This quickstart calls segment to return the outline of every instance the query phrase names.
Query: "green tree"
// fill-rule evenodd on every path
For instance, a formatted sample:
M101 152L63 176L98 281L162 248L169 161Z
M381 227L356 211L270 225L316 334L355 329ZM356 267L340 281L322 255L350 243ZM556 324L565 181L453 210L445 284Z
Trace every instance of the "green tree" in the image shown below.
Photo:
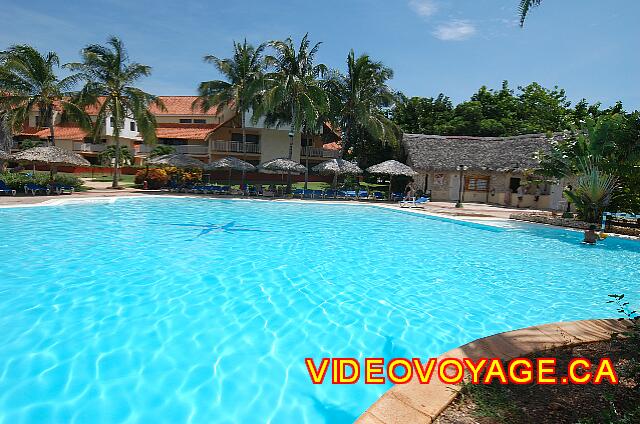
M167 145L159 144L154 147L149 154L149 158L175 153L175 148L171 146Z
M416 97L408 98L401 94L399 100L391 110L391 118L405 133L424 134L451 134L450 123L454 115L452 102L449 97L443 94L439 94L436 98L426 98Z
M541 170L545 175L553 177L584 176L583 184L589 183L590 189L585 191L597 191L598 181L602 181L609 176L616 182L609 206L614 211L640 212L640 113L635 112L630 114L621 113L603 114L596 119L588 117L579 130L573 131L577 135L555 143L552 150L546 154L541 155Z
M163 102L157 97L147 93L133 85L141 78L151 75L151 67L130 61L127 53L121 40L112 36L108 41L106 46L95 44L89 45L82 50L82 62L68 65L71 69L79 71L81 76L85 81L85 85L77 96L77 103L86 106L94 106L98 110L96 119L90 127L92 138L97 139L106 125L107 118L113 118L114 122L113 129L116 159L112 187L118 189L120 158L120 132L127 117L135 120L139 131L146 143L153 144L156 140L156 119L149 109L153 104L164 110Z
M505 80L498 91L483 86L467 100L453 107L449 98L442 94L435 98L405 98L394 107L391 112L392 119L406 132L442 135L490 136L507 136L531 133L539 133L559 131L571 128L579 115L594 114L599 111L599 105L580 104L576 110L569 109L570 105L563 90L557 88L547 89L535 83L519 88L516 94Z
M241 117L243 157L246 161L246 113L253 109L255 110L259 100L264 90L264 79L265 63L263 57L265 43L255 47L245 40L242 44L233 42L233 57L222 59L212 55L205 56L205 61L213 64L226 80L213 80L200 83L198 90L199 95L193 105L205 111L215 108L218 114L223 114L225 107L233 110L235 114ZM242 178L244 184L245 171Z
M362 164L364 155L368 148L368 141L372 138L386 143L397 144L400 134L400 128L386 115L386 109L395 103L396 95L386 83L393 77L393 71L379 62L371 60L369 56L364 54L356 58L352 49L347 58L347 73L343 75L336 71L326 80L325 85L329 94L331 109L330 113L337 127L341 128L343 132L343 150L352 151L358 162Z
M265 76L266 89L258 113L254 114L254 119L261 115L265 116L266 125L277 127L284 124L290 124L290 142L288 158L292 158L294 136L302 131L309 132L319 132L322 118L328 113L328 98L319 80L327 71L325 64L314 64L315 57L319 49L321 43L316 43L312 48L307 33L296 50L291 37L283 41L272 41L267 44L274 50L274 54L266 56L265 61L271 69ZM291 189L290 173L287 184L287 192Z
M71 112L76 116L80 109L72 100L73 89L79 79L79 75L73 74L61 79L56 73L56 69L60 67L59 57L55 52L41 53L29 45L15 45L0 54L0 60L4 63L0 67L0 92L8 93L0 98L0 110L9 111L7 116L13 131L19 131L28 120L30 111L38 111L38 118L36 123L37 127L48 127L50 132L49 144L55 145L55 129L56 107L61 106L64 111Z

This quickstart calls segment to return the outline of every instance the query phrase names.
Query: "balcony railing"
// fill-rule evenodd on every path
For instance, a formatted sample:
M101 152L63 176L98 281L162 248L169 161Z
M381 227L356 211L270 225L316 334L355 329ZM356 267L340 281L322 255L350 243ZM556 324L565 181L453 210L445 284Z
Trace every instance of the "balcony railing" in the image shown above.
M99 153L105 150L107 146L104 144L97 144L77 142L73 142L73 151L80 152L95 153Z
M324 158L338 158L341 152L337 150L332 150L324 149L319 147L305 146L307 147L302 147L301 156L305 157Z
M232 152L243 153L245 150L243 149L242 142L224 141L213 141L213 150L219 152ZM252 153L257 154L261 153L260 145L256 143L246 143L246 149L246 153Z
M209 155L209 150L208 146L204 145L177 145L174 146L176 153L188 154L197 155Z

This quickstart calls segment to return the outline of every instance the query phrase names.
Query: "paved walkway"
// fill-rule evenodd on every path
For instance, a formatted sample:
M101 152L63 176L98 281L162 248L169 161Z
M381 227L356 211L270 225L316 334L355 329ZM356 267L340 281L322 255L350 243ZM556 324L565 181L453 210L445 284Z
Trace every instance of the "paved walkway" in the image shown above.
M438 358L438 362L445 358L454 358L458 359L469 358L476 361L482 358L499 358L507 361L517 357L525 356L539 351L562 346L568 346L610 339L611 333L624 331L629 323L611 319L600 319L546 324L498 334L479 339L445 353ZM455 399L461 389L460 385L443 384L438 378L433 378L429 384L420 384L415 378L406 384L396 385L387 391L368 409L357 419L356 424L429 424Z

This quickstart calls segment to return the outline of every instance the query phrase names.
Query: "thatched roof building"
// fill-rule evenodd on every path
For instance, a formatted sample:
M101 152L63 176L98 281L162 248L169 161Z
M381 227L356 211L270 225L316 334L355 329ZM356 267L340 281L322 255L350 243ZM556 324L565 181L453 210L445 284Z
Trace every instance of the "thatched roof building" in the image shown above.
M536 157L538 152L549 152L552 140L563 138L563 134L557 133L550 138L547 134L535 134L506 137L441 136L435 135L405 134L403 138L403 145L408 157L408 164L416 170L433 171L455 171L458 165L464 165L473 171L488 171L521 173L525 170L538 168L539 163Z

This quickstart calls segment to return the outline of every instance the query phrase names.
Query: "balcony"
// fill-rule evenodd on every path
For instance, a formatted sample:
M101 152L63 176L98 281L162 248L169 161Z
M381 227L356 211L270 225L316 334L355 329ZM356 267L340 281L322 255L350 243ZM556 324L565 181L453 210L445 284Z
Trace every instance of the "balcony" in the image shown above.
M179 153L193 155L208 155L209 151L208 146L204 145L178 145L174 146L176 153Z
M302 147L301 152L301 157L320 158L340 158L340 150L332 150L324 149L319 147L305 146L307 147Z
M99 153L104 151L108 147L104 144L97 144L77 142L73 142L73 152L94 153Z
M243 153L245 150L243 150L242 142L224 141L213 141L213 151L218 152L230 152ZM246 143L246 149L246 153L255 154L260 154L261 152L260 145L256 143Z

